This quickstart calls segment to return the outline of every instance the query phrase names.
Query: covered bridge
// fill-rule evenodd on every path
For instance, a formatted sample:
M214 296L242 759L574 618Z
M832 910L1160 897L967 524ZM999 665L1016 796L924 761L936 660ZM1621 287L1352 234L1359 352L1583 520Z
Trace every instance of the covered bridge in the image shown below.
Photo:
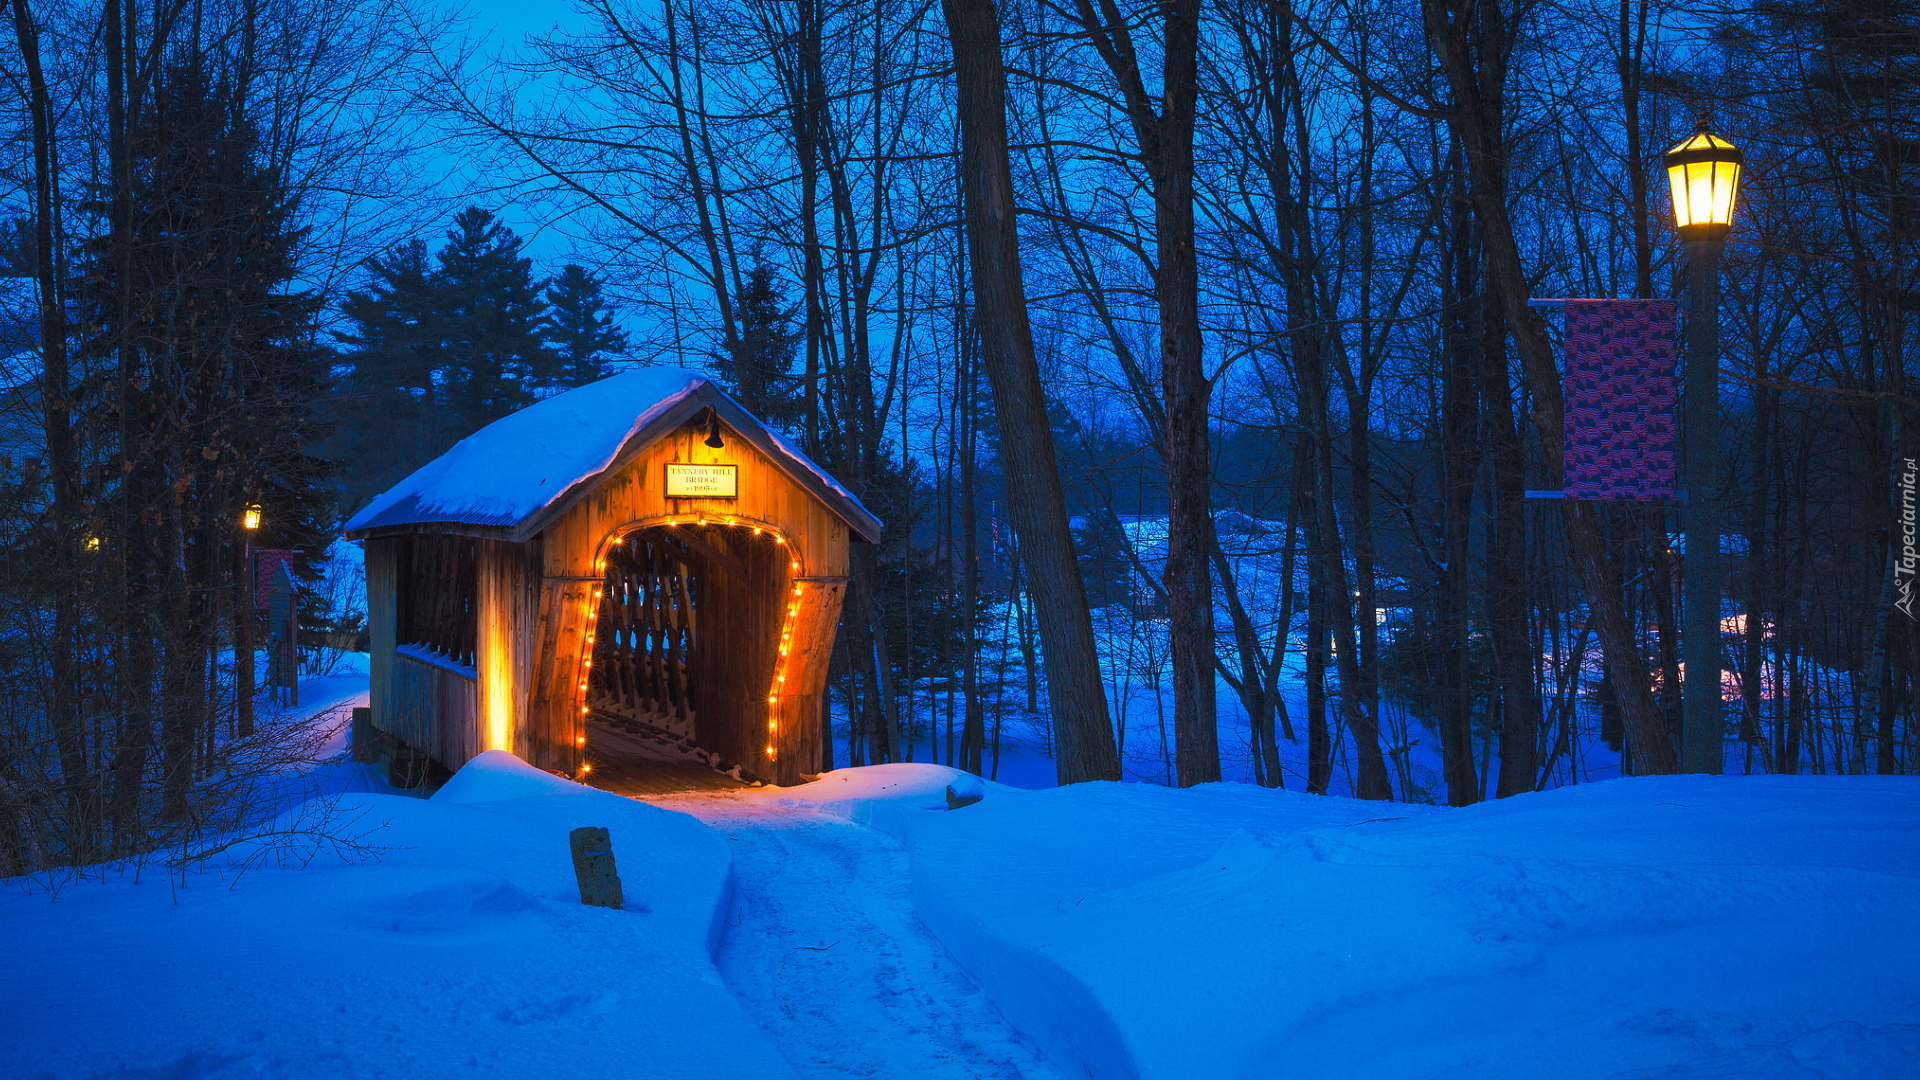
M630 737L782 785L821 768L826 673L847 580L849 543L877 541L881 525L851 493L701 374L651 367L629 372L535 403L477 432L376 499L347 522L347 537L365 541L374 728L451 769L487 749L506 749L541 768L579 776L598 738Z

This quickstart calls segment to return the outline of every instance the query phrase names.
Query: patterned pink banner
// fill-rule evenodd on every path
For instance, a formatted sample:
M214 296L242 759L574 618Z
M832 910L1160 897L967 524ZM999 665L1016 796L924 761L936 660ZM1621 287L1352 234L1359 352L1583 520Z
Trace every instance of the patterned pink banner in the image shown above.
M1659 501L1676 498L1675 403L1676 304L1670 300L1567 300L1564 305L1566 369L1565 392L1564 497L1569 499Z

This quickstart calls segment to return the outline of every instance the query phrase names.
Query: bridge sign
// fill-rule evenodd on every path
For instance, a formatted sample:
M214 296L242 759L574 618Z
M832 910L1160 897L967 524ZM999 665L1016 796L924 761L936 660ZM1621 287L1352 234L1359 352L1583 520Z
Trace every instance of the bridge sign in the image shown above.
M737 465L667 463L666 468L666 498L738 498Z

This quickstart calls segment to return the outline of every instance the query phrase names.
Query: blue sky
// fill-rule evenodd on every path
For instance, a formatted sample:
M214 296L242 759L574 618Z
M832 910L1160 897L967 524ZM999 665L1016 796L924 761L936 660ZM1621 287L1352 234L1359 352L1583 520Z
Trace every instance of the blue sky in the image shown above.
M580 23L581 19L573 4L548 0L467 0L447 5L450 10L465 12L471 19L469 33L488 38L489 50L517 50L529 35L542 35L558 27L565 29ZM564 261L572 261L568 240L555 230L539 231L532 217L513 208L482 201L482 205L498 214L519 234L528 240L526 253L535 260L537 273L545 274L557 271ZM438 231L428 238L430 247L437 247L441 241Z

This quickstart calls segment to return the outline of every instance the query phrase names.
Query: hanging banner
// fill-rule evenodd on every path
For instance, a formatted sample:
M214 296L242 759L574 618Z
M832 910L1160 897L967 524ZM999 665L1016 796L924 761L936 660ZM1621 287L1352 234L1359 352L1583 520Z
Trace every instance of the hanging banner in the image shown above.
M1564 498L1572 499L1651 501L1673 500L1676 496L1675 404L1676 304L1670 300L1568 300L1564 302L1566 367L1565 388Z

